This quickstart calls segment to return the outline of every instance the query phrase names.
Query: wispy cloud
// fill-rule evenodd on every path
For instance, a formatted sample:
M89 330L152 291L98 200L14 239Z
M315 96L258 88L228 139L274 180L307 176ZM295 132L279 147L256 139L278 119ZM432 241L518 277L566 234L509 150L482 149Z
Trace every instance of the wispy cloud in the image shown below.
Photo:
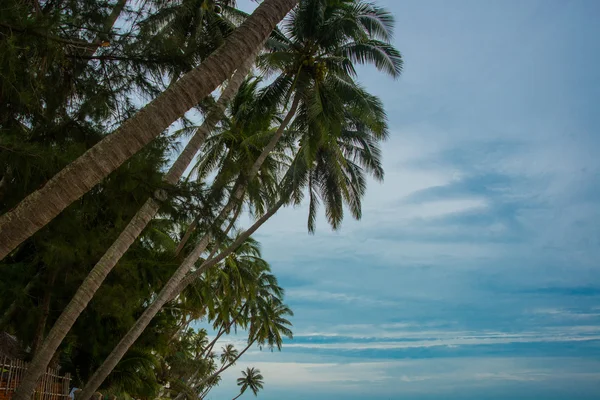
M306 233L307 207L282 210L255 235L262 242L265 256L287 290L287 300L294 309L295 341L285 343L283 354L251 351L248 359L236 367L259 365L273 391L265 390L265 399L337 398L492 399L593 399L600 390L600 308L600 269L600 160L598 156L600 121L595 100L600 97L598 63L600 32L594 18L600 10L595 2L525 1L521 2L431 1L402 2L379 0L398 17L397 43L407 61L404 75L397 83L388 82L368 69L360 69L360 80L387 105L392 138L383 146L385 183L369 182L361 222L346 218L340 232L331 232L321 212L314 237ZM243 335L232 340L243 346Z

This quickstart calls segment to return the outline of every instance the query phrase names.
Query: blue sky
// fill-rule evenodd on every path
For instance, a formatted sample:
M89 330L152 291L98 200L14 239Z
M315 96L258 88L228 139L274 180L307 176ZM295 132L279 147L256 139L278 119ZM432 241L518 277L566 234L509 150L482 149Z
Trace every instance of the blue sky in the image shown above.
M600 392L600 267L600 114L597 107L600 96L600 24L600 3L593 1L482 1L376 1L393 12L397 20L395 43L405 57L405 73L395 82L370 69L360 70L360 81L383 99L389 115L391 138L384 146L386 176L384 184L370 183L361 221L345 220L340 232L332 232L322 218L313 237L306 232L306 208L281 210L255 237L262 242L264 254L287 291L287 300L297 315L293 318L295 337L280 353L253 350L229 372L211 398L233 398L237 392L235 379L246 366L257 366L266 378L261 399L508 399L597 399Z

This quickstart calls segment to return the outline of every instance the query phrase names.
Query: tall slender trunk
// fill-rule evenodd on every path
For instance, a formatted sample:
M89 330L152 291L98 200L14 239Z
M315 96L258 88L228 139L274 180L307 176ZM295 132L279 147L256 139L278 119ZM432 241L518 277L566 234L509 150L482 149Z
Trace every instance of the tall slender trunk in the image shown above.
M244 392L241 392L236 396L231 400L236 400L243 395Z
M207 233L182 263L160 292L155 300L144 312L134 325L113 350L104 362L89 380L81 395L80 400L87 400L98 388L137 339L162 307L166 303L183 290L185 286L180 290L176 291L197 260L208 245L210 237ZM248 181L253 179L268 156L275 146L293 117L298 105L297 95L292 106L273 137L256 160L247 176ZM242 199L245 189L245 185L241 184L217 218L217 222L223 219L235 208ZM280 208L283 202L279 201L279 206L268 217L264 218L268 213L259 220L263 223ZM239 241L239 237L234 243L238 246L244 241ZM253 229L258 229L259 225Z
M176 329L174 334L172 335L167 344L167 346L171 344L173 341L177 339L177 338L184 329L188 326L191 321L191 315L190 317L184 316L183 320L180 325L178 325Z
M180 254L183 249L183 248L187 242L197 226L199 221L199 217L195 217L193 221L187 228L185 232L176 249L175 254L176 258Z
M223 327L215 337L200 354L201 357L205 354L210 354L214 346L218 340L224 333L228 332L246 307L246 303L242 307L231 320L225 325Z
M249 228L236 238L236 240L224 251L217 256L206 261L195 271L184 278L177 287L174 294L177 294L184 290L187 286L197 279L208 269L217 264L237 249L242 244L261 226L279 210L285 203L285 199L282 198Z
M172 299L201 274L196 271L192 274L186 275L208 244L208 234L186 258L158 295L156 299L144 312L134 325L113 350L101 366L90 379L81 394L79 400L88 400L110 373L123 356L148 325L155 315L159 312L163 305ZM199 270L203 271L213 266L229 255L236 249L283 205L284 201L280 200L277 204L258 220L246 231L236 239L231 246L218 256L204 263Z
M154 139L178 118L209 94L226 79L253 53L288 12L297 4L298 0L266 0L261 3L250 17L226 39L225 43L210 56L198 67L187 73L174 85L163 92L114 132L102 140L58 173L41 188L28 196L13 209L0 217L0 259L4 258L13 249L48 223L69 205L88 191Z
M81 285L70 302L57 320L40 350L35 356L14 396L14 400L28 400L35 387L37 382L46 369L54 353L66 335L110 272L156 214L161 204L153 198L149 198L140 209L115 241L90 272ZM232 78L219 99L214 110L210 113L163 178L164 182L172 185L177 183L201 146L209 133L220 119L227 103L237 92L253 63L253 57L247 60ZM160 199L164 199L165 194L159 191L155 196Z

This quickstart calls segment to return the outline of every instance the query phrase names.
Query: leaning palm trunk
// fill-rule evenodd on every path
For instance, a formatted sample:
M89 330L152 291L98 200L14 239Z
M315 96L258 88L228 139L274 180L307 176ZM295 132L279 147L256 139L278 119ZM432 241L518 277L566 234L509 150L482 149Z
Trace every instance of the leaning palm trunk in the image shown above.
M64 338L110 272L156 214L160 207L160 202L153 198L149 198L88 275L54 325L47 338L33 360L15 395L15 400L24 400L29 399L39 379L46 369L53 355ZM220 97L214 109L208 116L181 153L163 179L165 183L172 185L177 183L210 132L221 118L227 103L237 92L254 61L253 55L244 64L234 75ZM160 199L164 199L164 193L158 192L154 196Z
M236 400L243 395L244 392L240 392L237 396L232 399L232 400Z
M57 174L41 188L28 196L13 209L0 218L0 259L4 258L7 254L49 222L68 206L83 195L160 134L172 123L208 95L225 80L253 53L288 12L297 4L298 0L265 0L245 22L228 37L224 44L203 62L200 66L184 75L177 83L163 92L114 132L102 140Z
M144 312L134 325L113 350L101 366L90 379L80 395L79 400L88 400L112 371L123 356L142 333L156 314L160 311L163 305L172 299L203 273L207 269L215 265L234 251L246 240L263 224L279 210L285 202L282 198L273 207L242 234L223 252L216 257L202 264L198 270L185 276L209 243L208 235L204 237L192 252L187 256L185 260L158 295L156 299Z
M157 313L161 310L162 306L183 290L190 282L178 290L183 280L209 244L210 235L206 234L184 260L160 292L155 301L151 303L127 334L121 340L90 379L80 395L80 400L88 400L111 372L124 355L142 333ZM251 168L246 178L250 181L255 177L269 154L275 147L290 122L294 116L300 100L296 96L294 101L272 139L265 147ZM245 192L245 185L240 184L233 192L229 201L217 218L219 222L238 206ZM263 221L254 228L253 232L278 210L284 202L279 201L275 211L271 210L256 222ZM228 249L232 249L234 244L236 249L241 243L238 238ZM247 238L252 233L248 233Z

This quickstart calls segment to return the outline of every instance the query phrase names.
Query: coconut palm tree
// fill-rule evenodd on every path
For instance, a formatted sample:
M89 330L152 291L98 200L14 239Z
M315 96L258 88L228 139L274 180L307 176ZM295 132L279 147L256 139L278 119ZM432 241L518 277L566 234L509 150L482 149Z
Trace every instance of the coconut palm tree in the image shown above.
M223 365L233 362L237 357L238 353L239 353L232 344L228 344L222 348L222 352L220 358L222 366Z
M32 361L15 395L17 399L24 393L29 393L23 396L28 397L33 391L37 382L46 369L52 357L77 319L101 285L104 280L121 258L158 212L161 200L166 198L164 192L157 192L154 198L148 198L144 204L115 241L91 271L78 289L73 298L54 325L44 343ZM215 107L192 137L182 152L175 161L163 179L166 185L174 185L181 177L209 133L219 121L228 101L234 96L244 79L253 62L253 57L250 57L233 76L229 84L225 89Z
M225 259L218 267L207 272L202 280L205 287L210 282L212 290L208 297L219 297L225 301L216 304L209 298L207 302L213 304L207 313L208 319L214 321L213 326L220 328L219 332L210 344L204 348L201 356L208 357L215 342L224 332L228 332L234 323L242 328L247 328L249 323L247 310L251 309L251 304L261 297L268 298L275 297L279 299L283 297L283 289L278 285L277 280L270 272L270 265L260 257L260 249L256 241L249 239L232 254ZM213 373L206 375L201 375L199 370L190 376L187 385L191 387L210 387L209 383L222 372L233 365L253 343L249 343L240 354L232 345L225 346L221 355L221 368ZM181 392L176 399L180 399L186 394ZM232 313L241 302L243 303L236 312Z
M340 132L345 123L344 105L366 103L361 99L352 99L363 93L352 80L353 62L374 62L376 67L395 76L399 75L402 61L398 52L390 46L373 38L380 35L377 30L358 24L359 30L345 29L346 34L336 36L338 40L324 40L315 44L313 39L307 41L305 36L300 35L301 29L294 30L296 25L302 26L303 19L316 6L321 7L321 11L335 21L335 8L324 1L307 1L307 4L302 3L297 12L292 16L289 31L293 38L300 38L302 46L313 52L329 50L334 56L317 53L322 61L310 57L293 59L293 65L299 65L296 73L288 68L268 90L272 98L283 101L286 113L279 127L247 173L245 181L250 181L256 176L264 162L275 147L298 110L301 111L297 119L300 126L307 126L309 135L308 141L311 149L316 149L319 140L333 140L336 132ZM174 296L184 279L208 244L210 238L205 234L146 311L97 372L84 391L92 392L108 374L154 316L166 302ZM235 186L228 202L218 218L220 220L238 205L247 189L243 183ZM356 204L356 194L364 193L364 189L345 194L346 200ZM382 59L367 56L368 51L378 51L387 55ZM335 25L318 22L322 25L321 34L325 36L331 35L325 29ZM322 67L317 67L316 60L327 67L331 73L327 73ZM342 204L338 199L330 198L330 204ZM262 217L276 213L275 206ZM338 183L344 183L338 170ZM281 206L286 200L282 199L276 205ZM341 219L341 213L339 217L330 219L334 221ZM357 185L361 184L360 180L353 179ZM344 6L350 2L338 2ZM326 132L334 133L327 138ZM291 97L291 105L286 104ZM307 165L308 171L313 165ZM333 170L329 177L334 177Z
M264 385L263 376L258 369L247 367L246 371L242 371L242 377L237 379L237 385L240 386L240 392L237 396L232 399L235 400L241 396L249 387L256 397L260 389L263 389Z
M254 305L249 308L248 344L238 355L233 361L228 364L223 366L217 371L211 375L203 379L197 386L206 387L200 398L204 398L213 386L209 384L213 379L217 377L235 363L250 347L256 343L261 348L265 346L272 350L276 348L280 350L283 343L283 337L294 338L290 328L291 323L286 317L294 315L289 307L282 303L281 299L271 296L267 296L267 298L260 297L253 300Z
M221 218L234 207L237 211L245 202L252 213L262 214L269 200L275 195L276 175L282 155L270 152L258 168L255 179L248 179L248 171L252 168L275 129L281 129L274 125L278 116L275 108L264 101L258 87L261 80L253 77L244 83L231 103L226 116L219 129L215 129L205 142L198 162L192 171L194 176L200 181L209 180L214 174L208 196L210 203L226 203L221 214ZM179 254L188 243L191 234L198 224L202 216L198 214L188 228L179 244L176 253ZM243 189L238 196L233 196L239 189Z
M269 35L278 22L297 4L298 0L265 0L246 21L227 38L224 44L197 68L187 73L174 84L131 118L113 133L102 140L48 181L45 185L28 196L13 209L0 217L0 260L18 245L48 223L69 205L88 191L156 137L178 118L208 95L248 59ZM27 395L15 394L17 400L24 400L29 396L30 388L26 388Z

